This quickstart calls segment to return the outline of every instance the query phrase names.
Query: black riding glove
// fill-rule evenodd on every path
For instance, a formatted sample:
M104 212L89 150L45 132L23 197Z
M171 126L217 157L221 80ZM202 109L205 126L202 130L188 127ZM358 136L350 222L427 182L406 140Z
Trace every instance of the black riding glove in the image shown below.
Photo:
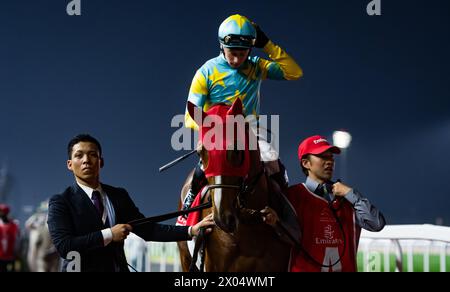
M256 30L257 35L255 45L253 45L257 48L264 48L267 43L269 42L269 38L266 35L256 23L252 23Z

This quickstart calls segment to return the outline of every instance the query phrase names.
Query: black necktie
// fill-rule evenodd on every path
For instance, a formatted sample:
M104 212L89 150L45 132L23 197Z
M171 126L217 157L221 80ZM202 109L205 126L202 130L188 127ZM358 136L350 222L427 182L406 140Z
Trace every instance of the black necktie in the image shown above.
M314 193L319 196L327 200L328 201L330 201L330 197L327 189L326 188L326 184L319 184Z
M97 210L100 215L101 219L103 217L104 207L101 195L99 191L94 191L92 194L92 199L95 206Z
M319 184L316 189L314 193L319 196L322 197L324 196L324 186L323 184Z
M92 195L92 199L95 206L97 210L100 215L102 221L106 227L110 227L108 216L106 216L104 223L103 220L104 207L102 197L99 191L94 191Z

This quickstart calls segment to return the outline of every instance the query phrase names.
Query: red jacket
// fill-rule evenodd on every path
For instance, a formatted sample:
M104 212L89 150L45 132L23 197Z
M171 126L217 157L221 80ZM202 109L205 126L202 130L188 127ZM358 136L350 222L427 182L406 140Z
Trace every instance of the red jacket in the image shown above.
M0 219L0 260L6 261L10 261L15 259L15 247L19 232L19 227L15 222L11 221L7 223L3 223Z

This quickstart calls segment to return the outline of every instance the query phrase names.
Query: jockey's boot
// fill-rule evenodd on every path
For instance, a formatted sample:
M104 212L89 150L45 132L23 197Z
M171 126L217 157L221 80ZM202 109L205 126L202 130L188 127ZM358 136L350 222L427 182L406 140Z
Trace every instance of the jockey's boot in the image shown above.
M284 194L286 192L289 184L289 180L285 166L282 164L281 160L278 160L279 170L279 171L271 175L270 176L271 179L276 180L274 181L278 184Z
M190 208L197 195L203 187L207 184L207 180L205 176L204 172L202 169L202 163L200 160L199 162L195 168L191 183L190 188L185 198L183 203L182 210L185 210ZM189 215L183 215L186 219Z

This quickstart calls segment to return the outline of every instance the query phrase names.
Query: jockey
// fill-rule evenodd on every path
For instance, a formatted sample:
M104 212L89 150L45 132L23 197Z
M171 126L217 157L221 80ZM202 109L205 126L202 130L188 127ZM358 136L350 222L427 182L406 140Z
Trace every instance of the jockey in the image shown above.
M257 125L260 108L260 88L262 80L266 79L281 80L298 80L303 74L302 70L292 57L287 54L282 48L272 42L258 26L247 18L237 14L229 17L223 21L219 28L218 35L221 51L220 55L208 61L196 72L191 85L188 100L205 112L215 104L223 103L231 105L237 98L241 99L244 107L244 113L247 117L251 115L255 119L249 119ZM282 165L279 161L277 151L259 136L259 146L261 154L261 158L265 163L271 177L275 178L283 190L288 185L287 176ZM190 187L183 204L183 210L189 208L200 190L207 182L202 167L201 160L196 167ZM256 56L251 56L252 47L260 48L268 55L271 60L267 60ZM197 130L198 126L186 109L185 120L185 126ZM254 131L256 125L251 125Z

